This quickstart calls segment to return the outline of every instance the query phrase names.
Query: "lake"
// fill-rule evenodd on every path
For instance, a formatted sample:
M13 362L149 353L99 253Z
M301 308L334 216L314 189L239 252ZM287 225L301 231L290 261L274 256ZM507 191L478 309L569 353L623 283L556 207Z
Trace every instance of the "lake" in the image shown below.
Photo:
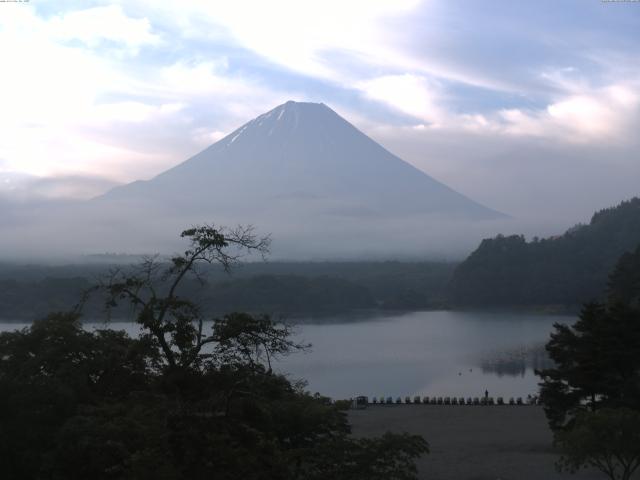
M358 395L377 396L482 396L487 389L491 396L516 397L536 394L538 378L534 374L534 369L546 367L549 363L543 349L555 322L572 323L576 317L513 313L491 313L440 311L422 311L390 315L373 315L356 318L346 316L324 319L322 323L301 322L295 328L295 339L313 345L309 352L300 352L279 360L273 369L286 373L292 379L307 379L310 392L318 392L336 399L353 397ZM111 322L111 327L135 334L139 331L135 323ZM0 323L0 331L12 330L28 325L23 323ZM85 323L88 329L103 328L105 323Z

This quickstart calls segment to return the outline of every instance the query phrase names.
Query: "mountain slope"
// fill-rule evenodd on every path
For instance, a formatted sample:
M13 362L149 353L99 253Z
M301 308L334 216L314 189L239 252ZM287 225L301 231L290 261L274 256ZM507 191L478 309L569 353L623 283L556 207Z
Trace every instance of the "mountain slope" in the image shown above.
M521 236L504 236L483 240L479 247L462 263L455 270L450 287L450 295L455 305L464 306L564 305L571 307L604 296L609 274L622 254L635 249L640 243L640 198L634 198L615 207L602 210L594 214L589 224L573 227L562 236L528 242Z
M393 155L323 104L288 102L249 122L218 142L181 164L146 182L138 182L114 189L96 201L129 199L138 201L142 199L179 208L216 214L251 210L270 211L286 215L303 207L329 215L354 217L422 213L437 213L469 219L497 218L501 215L463 196Z
M0 239L0 245L18 244L22 251L40 253L45 238L48 252L89 254L104 252L141 253L174 251L181 246L177 234L189 225L214 222L219 225L253 224L258 232L273 234L273 258L301 259L408 258L458 255L467 251L484 235L495 230L494 220L505 220L505 216L479 204L439 182L390 153L323 104L288 102L256 118L191 158L151 179L117 187L91 201L41 212L36 222Z

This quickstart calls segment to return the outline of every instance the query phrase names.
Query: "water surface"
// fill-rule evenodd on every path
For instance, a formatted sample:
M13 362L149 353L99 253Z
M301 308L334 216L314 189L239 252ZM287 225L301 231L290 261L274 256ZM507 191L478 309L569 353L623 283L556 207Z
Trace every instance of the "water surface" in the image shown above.
M334 398L348 398L358 395L377 396L481 396L487 389L492 396L524 396L536 393L538 379L532 372L549 364L543 349L555 322L568 323L575 321L574 317L511 313L495 313L428 311L385 316L373 315L355 320L348 316L326 319L321 323L300 323L295 328L295 338L301 342L312 343L311 351L294 354L279 360L275 366L276 370L287 373L291 379L307 379L310 392L317 391ZM125 330L135 336L140 330L136 323L110 322L110 328ZM28 324L0 324L0 331L21 328ZM105 323L84 323L88 329L104 328Z
M574 321L574 317L527 314L429 311L382 317L373 317L364 321L326 324L306 324L298 327L297 338L313 343L311 352L293 355L281 361L280 368L290 374L292 378L304 378L309 381L309 390L340 398L358 395L379 396L421 395L438 396L481 396L487 389L492 396L524 396L537 393L538 378L534 374L534 369L550 365L543 349L555 322L570 323Z

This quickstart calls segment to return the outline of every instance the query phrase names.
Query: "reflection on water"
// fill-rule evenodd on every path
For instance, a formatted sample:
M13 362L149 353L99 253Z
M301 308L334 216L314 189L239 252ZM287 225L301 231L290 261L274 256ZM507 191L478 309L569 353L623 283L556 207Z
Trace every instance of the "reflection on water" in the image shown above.
M306 379L311 392L317 391L334 398L349 398L357 395L380 396L482 396L486 389L493 396L516 397L537 394L538 380L533 370L548 366L548 360L543 349L555 322L572 323L575 319L571 317L535 315L530 314L429 311L380 316L373 314L352 323L349 316L337 317L330 323L313 323L301 322L296 328L296 339L303 343L312 343L312 351L291 355L278 361L275 368L293 379ZM139 326L134 323L111 322L111 328L125 330L131 335L139 334ZM25 324L0 324L0 331L22 328ZM104 328L103 322L85 323L87 329Z
M554 323L573 323L574 317L507 313L431 311L427 312L415 312L351 323L324 325L299 325L298 339L313 343L312 352L302 355L294 355L280 361L279 370L292 374L292 378L306 378L310 389L335 397L346 398L358 395L378 396L481 396L487 389L492 396L523 396L538 394L538 380L533 370L548 365L543 346L548 340Z
M553 364L546 351L543 343L536 345L522 345L509 349L505 349L492 352L484 356L479 359L479 365L483 372L495 374L501 378L503 375L524 377L529 370L539 370L550 368Z

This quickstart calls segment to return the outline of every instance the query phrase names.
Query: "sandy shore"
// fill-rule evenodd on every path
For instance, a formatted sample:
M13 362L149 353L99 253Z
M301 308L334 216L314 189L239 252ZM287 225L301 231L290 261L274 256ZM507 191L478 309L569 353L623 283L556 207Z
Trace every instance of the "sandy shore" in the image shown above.
M388 431L421 434L430 443L431 453L418 461L420 479L439 480L492 480L603 479L603 475L595 471L584 471L574 475L557 473L553 465L559 456L552 449L552 435L547 425L542 407L533 406L480 406L380 405L361 410L350 411L349 416L355 435L376 436Z

